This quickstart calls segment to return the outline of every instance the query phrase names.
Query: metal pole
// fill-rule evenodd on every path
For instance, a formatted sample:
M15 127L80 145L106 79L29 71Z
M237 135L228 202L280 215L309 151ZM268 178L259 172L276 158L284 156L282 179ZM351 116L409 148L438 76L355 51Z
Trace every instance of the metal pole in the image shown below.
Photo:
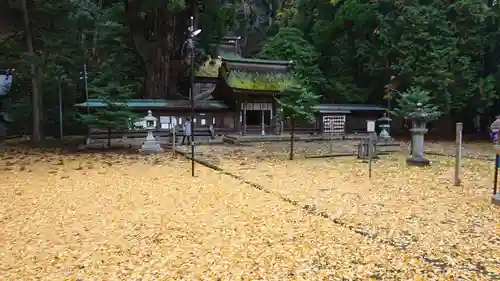
M62 94L62 81L63 80L59 79L58 89L59 101L59 121L60 137L61 141L63 138L63 113Z
M191 16L190 21L191 30L190 31L189 40L191 40L190 49L190 61L191 65L190 84L190 93L191 115L191 160L192 176L195 177L195 159L194 161L195 153L194 130L194 124L195 126L194 117L195 113L194 102L194 53L195 45L193 33L194 31L194 18L195 17Z
M85 62L84 65L84 83L86 97L87 105L87 114L90 114L89 100L88 89L88 80L87 82L88 77L87 72L87 67Z

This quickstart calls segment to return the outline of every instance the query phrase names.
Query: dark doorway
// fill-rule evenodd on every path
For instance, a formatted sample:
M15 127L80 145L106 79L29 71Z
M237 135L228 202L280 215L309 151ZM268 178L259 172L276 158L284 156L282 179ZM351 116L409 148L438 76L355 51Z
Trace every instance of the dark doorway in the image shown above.
M251 126L260 126L261 124L262 115L262 111L258 110L247 110L246 113L246 125ZM270 125L271 121L271 112L268 110L264 110L264 124L266 125Z

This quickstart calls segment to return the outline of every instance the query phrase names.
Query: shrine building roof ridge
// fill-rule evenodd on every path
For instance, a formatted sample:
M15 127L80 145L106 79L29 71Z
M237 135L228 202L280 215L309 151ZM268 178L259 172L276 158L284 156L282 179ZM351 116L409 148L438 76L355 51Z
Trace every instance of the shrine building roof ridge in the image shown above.
M177 100L155 99L130 99L122 102L117 102L117 103L126 105L127 107L135 109L163 109L186 108L190 107L190 100ZM195 101L195 108L211 108L226 109L227 107L223 102L216 100L202 100L198 101ZM107 107L106 102L102 99L89 99L88 102L84 102L80 103L74 105L74 107L81 108L86 108L87 106L90 108L103 108Z

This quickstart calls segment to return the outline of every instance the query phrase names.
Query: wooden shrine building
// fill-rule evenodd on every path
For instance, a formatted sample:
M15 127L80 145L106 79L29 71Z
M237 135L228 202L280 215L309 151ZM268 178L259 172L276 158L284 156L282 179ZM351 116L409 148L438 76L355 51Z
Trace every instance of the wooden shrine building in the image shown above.
M195 128L213 126L218 133L237 134L277 134L290 129L288 124L279 122L277 116L279 105L276 100L282 95L286 94L284 90L289 85L293 83L293 77L291 71L291 62L241 58L237 38L228 38L218 46L218 57L209 59L200 67L196 73L194 89L195 107ZM366 120L373 120L379 118L386 109L378 106L360 105L321 104L318 109L317 118L313 123L296 121L296 129L305 133L327 134L332 133L340 134L349 132L366 130ZM148 109L160 120L158 130L170 130L174 117L177 124L185 122L186 118L191 115L189 100L129 100L127 104L129 108L146 116ZM76 104L76 108L96 110L106 105L100 100L92 99L87 102Z

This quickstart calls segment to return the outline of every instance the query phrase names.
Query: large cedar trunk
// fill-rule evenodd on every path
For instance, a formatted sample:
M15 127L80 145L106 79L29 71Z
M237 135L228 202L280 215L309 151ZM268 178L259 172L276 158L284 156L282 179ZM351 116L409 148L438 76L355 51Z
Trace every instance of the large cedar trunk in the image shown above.
M169 10L168 5L169 1L165 1L163 6L143 11L141 5L142 1L138 0L125 0L127 16L131 34L136 50L143 60L146 71L144 81L144 98L174 98L177 91L177 83L183 72L186 66L183 58L186 54L186 50L182 51L186 36L188 17L191 13L189 8L182 12Z
M37 65L33 62L31 62L30 65L32 88L32 119L33 123L32 134L32 141L35 146L40 145L43 138L42 123L42 107L41 86L41 82L39 69ZM35 57L36 55L34 47L33 39L31 31L31 26L29 9L28 0L23 0L22 3L24 22L26 43L29 55Z
M170 81L169 61L170 61L169 57L170 55L167 49L162 45L158 45L155 49L151 51L150 56L144 61L146 70L146 73L144 83L144 98L165 98L166 96L170 96L169 89L169 82L175 83L174 81Z

